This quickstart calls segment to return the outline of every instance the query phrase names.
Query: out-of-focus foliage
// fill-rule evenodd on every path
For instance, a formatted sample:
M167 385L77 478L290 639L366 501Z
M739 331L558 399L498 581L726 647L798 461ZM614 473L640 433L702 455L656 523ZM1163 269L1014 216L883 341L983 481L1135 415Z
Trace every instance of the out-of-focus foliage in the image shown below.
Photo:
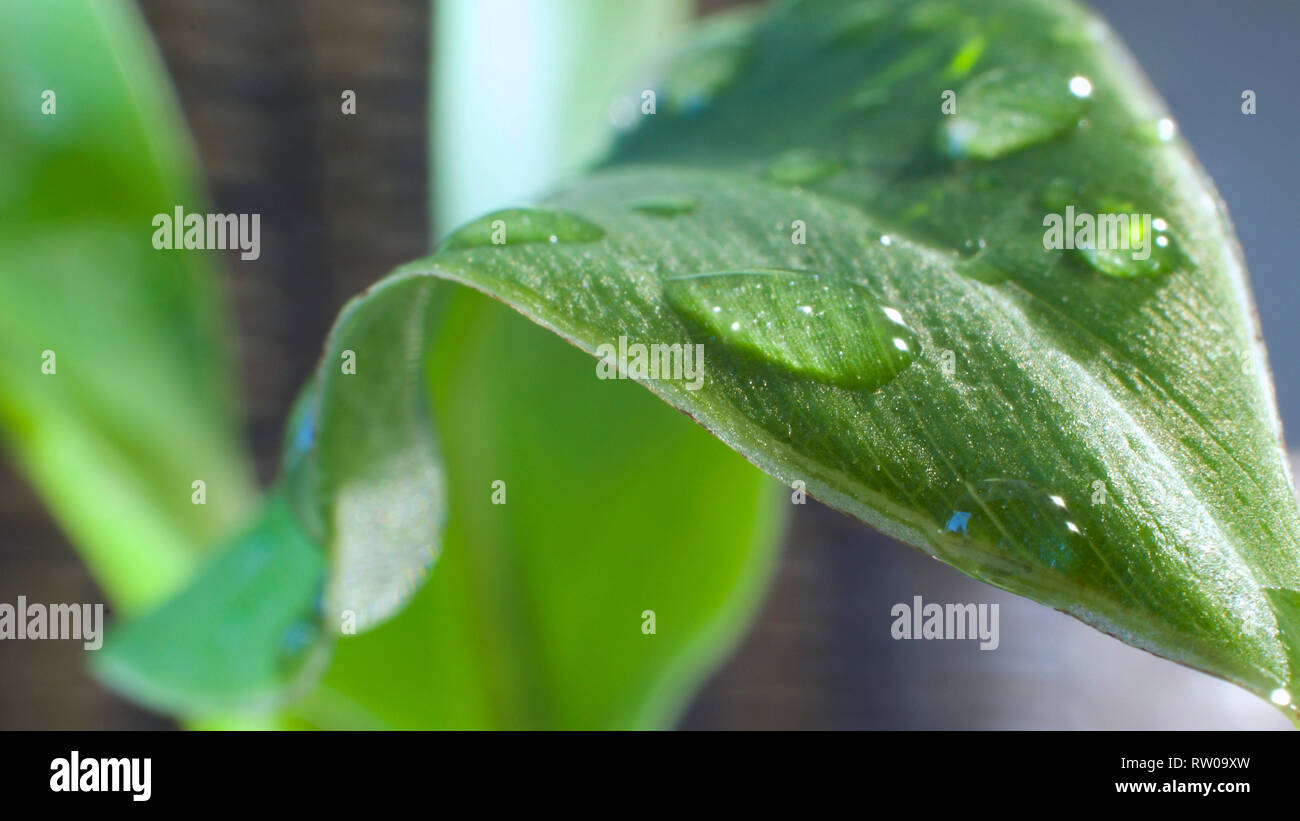
M0 430L6 446L68 531L98 579L121 608L138 608L173 590L187 577L201 552L238 522L253 494L246 457L237 433L219 295L209 254L154 250L152 218L180 206L188 212L205 212L186 138L161 67L131 4L82 0L0 4L0 311ZM192 504L195 480L204 482L205 505Z

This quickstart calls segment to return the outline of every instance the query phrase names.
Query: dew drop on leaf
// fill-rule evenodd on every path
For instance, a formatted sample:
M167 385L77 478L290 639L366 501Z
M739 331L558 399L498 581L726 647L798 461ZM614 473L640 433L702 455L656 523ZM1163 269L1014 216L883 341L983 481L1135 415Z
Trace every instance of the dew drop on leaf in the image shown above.
M1121 208L1101 213L1098 217L1092 247L1076 247L1073 252L1096 271L1110 277L1125 279L1157 276L1171 272L1184 262L1183 256L1164 219ZM1116 243L1116 234L1121 241Z
M629 205L629 210L650 216L669 218L692 214L697 210L699 203L694 197L682 195L665 195L656 197L650 197L638 200Z
M545 209L509 209L491 213L475 220L456 230L442 243L441 250L450 251L472 248L542 243L592 242L604 238L604 230L583 217L567 212Z
M731 353L796 377L851 389L875 390L893 379L914 360L920 343L898 309L878 302L862 285L806 271L759 269L698 274L664 280L664 296L671 307L709 341L714 341Z
M1009 273L1003 268L993 263L980 254L972 257L958 260L954 266L957 272L966 278L988 284L996 284L1006 281L1009 277Z
M1026 481L1002 478L977 481L958 497L940 525L941 535L958 538L960 544L975 545L981 553L992 553L993 568L1014 574L1016 564L1021 572L1034 568L1065 571L1095 555L1080 521L1063 496Z
M1085 78L1064 76L1052 69L1037 67L994 69L976 77L958 93L957 113L945 118L940 131L939 148L954 159L992 160L1055 138L1075 128L1092 92L1091 83Z

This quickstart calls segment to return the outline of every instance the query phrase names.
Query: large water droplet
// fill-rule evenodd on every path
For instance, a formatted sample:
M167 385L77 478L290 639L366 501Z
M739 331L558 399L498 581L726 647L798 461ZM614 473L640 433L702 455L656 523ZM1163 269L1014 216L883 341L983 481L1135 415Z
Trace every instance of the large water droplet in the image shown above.
M978 481L957 499L940 527L942 533L960 538L985 553L993 568L1009 574L1036 568L1064 570L1078 562L1090 560L1095 554L1080 522L1063 497L1032 483L1013 479L998 478Z
M683 195L666 195L655 197L648 197L634 202L629 205L630 210L651 216L668 218L687 215L695 212L699 203L694 197Z
M773 181L785 185L807 185L824 179L838 172L842 166L839 160L822 152L811 149L794 149L779 156L764 172L764 176Z
M665 280L663 287L668 304L689 323L734 354L794 376L846 388L873 390L890 381L913 361L920 343L897 309L879 303L865 287L853 282L806 271L760 269L702 274Z
M1075 128L1081 115L1086 109L1092 85L1088 83L1087 93L1080 95L1086 78L1068 77L1047 68L1031 67L1018 69L996 69L975 77L957 96L957 112L946 118L940 131L940 149L956 159L991 160L1052 139Z
M578 215L562 211L539 209L508 209L488 214L465 225L445 239L440 250L448 251L479 247L541 243L591 242L601 239L606 234L600 227Z

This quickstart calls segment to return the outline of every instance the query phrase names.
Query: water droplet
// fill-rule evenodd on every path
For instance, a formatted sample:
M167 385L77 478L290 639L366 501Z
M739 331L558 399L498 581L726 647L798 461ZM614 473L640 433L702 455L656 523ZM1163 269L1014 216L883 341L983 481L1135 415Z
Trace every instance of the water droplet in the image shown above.
M1010 573L1023 572L1032 568L1063 571L1094 558L1095 553L1080 521L1062 496L1026 481L999 478L978 481L960 496L940 523L940 533L960 538L962 546L973 546L985 555L995 569Z
M440 250L449 251L471 248L541 243L591 242L604 238L605 232L600 227L578 215L561 211L538 209L508 209L488 214L465 225L445 239Z
M769 180L786 185L807 185L824 179L838 172L842 166L838 160L821 152L810 149L795 149L780 155L763 173Z
M708 273L665 280L663 294L674 311L729 352L790 375L850 389L875 390L891 380L914 360L920 343L898 309L880 303L862 284L803 271L759 269Z
M1095 270L1107 276L1126 279L1157 276L1171 272L1184 263L1185 259L1165 220L1138 213L1136 209L1126 204L1112 204L1097 213L1092 247L1076 247L1073 252Z
M694 197L682 195L666 195L655 197L650 197L639 200L629 205L630 210L651 216L668 218L687 215L695 212L699 203Z
M996 284L1006 281L1009 277L1009 273L1003 268L978 254L967 259L960 259L955 266L958 273L967 278L987 284Z
M1151 121L1146 121L1136 125L1131 129L1134 135L1145 142L1154 144L1167 143L1173 140L1178 134L1177 123L1170 118L1166 117Z
M1269 697L1271 702L1278 706L1284 707L1290 705L1291 701L1291 696L1284 688L1279 688L1272 691Z
M991 160L1055 138L1075 128L1087 104L1087 99L1076 94L1073 88L1081 78L1070 79L1048 68L1029 67L1020 69L996 69L976 77L959 93L957 113L945 118L939 135L940 149L953 158Z
M1146 213L1131 201L1109 196L1099 196L1086 185L1080 186L1059 177L1052 181L1039 197L1039 204L1060 218L1063 246L1099 273L1118 278L1148 277L1169 273L1187 262L1175 235L1166 219Z

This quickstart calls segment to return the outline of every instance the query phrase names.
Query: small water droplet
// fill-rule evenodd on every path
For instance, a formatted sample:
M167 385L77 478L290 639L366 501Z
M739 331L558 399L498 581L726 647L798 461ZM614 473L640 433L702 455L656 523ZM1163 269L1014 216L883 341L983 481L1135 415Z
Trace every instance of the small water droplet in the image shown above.
M1143 122L1133 127L1132 131L1137 137L1145 142L1154 144L1167 143L1173 140L1178 134L1177 123L1170 118L1166 117L1156 120Z
M978 254L968 258L959 260L955 266L958 273L967 278L987 284L998 284L1005 281L1010 277L1008 271L991 261Z
M973 546L982 553L995 569L1012 574L1033 568L1065 571L1082 562L1089 562L1095 554L1081 521L1064 498L1030 482L1012 479L998 478L978 481L959 496L940 523L940 533L960 538L962 547Z
M798 186L810 184L827 178L839 171L842 166L839 160L824 153L811 149L794 149L781 155L767 167L763 175L768 179L781 184Z
M1185 259L1165 220L1141 214L1130 205L1112 203L1098 214L1092 247L1076 247L1073 252L1095 270L1107 276L1124 279L1157 276L1171 272L1184 263ZM1110 226L1113 222L1118 226L1113 231Z
M1269 697L1271 702L1278 706L1284 707L1290 705L1291 701L1291 697L1287 690L1279 688L1272 691Z
M486 215L463 226L444 240L440 250L449 251L480 247L503 246L537 243L593 242L605 236L603 229L586 219L573 213L544 209L507 209Z
M958 113L945 118L939 135L940 149L953 158L991 160L1055 138L1075 128L1087 104L1087 96L1077 95L1085 78L1067 78L1048 68L1029 67L1018 69L995 69L973 79L958 95Z
M699 203L694 197L682 195L665 195L656 197L649 197L634 202L629 205L629 209L635 212L657 217L669 218L691 214L698 208Z
M875 390L894 378L914 360L920 343L898 309L881 303L862 285L838 278L814 277L812 272L775 269L758 269L709 273L666 280L663 285L666 302L691 325L731 353L793 376L851 389Z

